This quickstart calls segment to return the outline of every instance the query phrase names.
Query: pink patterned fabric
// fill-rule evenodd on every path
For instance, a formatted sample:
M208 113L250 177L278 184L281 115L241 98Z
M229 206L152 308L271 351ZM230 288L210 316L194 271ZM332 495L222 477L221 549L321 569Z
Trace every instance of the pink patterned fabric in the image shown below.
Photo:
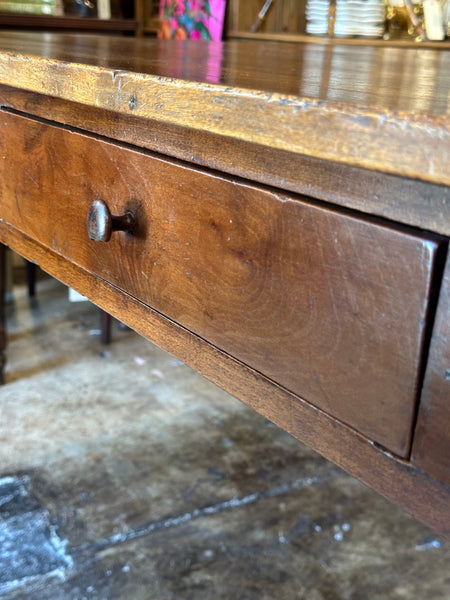
M223 24L225 10L226 0L160 0L160 9L159 13L160 21L158 37L162 39L193 39L220 40L222 36Z

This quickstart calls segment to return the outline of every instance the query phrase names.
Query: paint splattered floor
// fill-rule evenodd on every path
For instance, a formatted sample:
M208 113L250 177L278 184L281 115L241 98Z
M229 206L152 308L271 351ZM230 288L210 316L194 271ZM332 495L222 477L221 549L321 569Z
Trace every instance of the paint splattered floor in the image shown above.
M37 301L32 308L23 287L14 288L15 302L8 307L10 344L8 350L7 383L0 391L0 595L1 599L54 600L111 599L194 600L329 600L450 599L450 544L434 533L169 356L130 331L114 325L113 342L106 350L99 345L97 309L88 303L68 303L66 288L52 279L39 281Z

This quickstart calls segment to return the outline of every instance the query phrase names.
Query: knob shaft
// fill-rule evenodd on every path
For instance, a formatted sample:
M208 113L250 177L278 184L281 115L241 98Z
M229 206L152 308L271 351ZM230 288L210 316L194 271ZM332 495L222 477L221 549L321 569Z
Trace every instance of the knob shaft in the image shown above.
M111 236L114 231L125 231L131 234L135 233L136 223L135 216L132 211L128 211L123 215L118 216L112 215L110 210L106 203L101 199L96 199L91 205L88 215L87 224L87 230L89 238L94 241L107 242L110 240Z

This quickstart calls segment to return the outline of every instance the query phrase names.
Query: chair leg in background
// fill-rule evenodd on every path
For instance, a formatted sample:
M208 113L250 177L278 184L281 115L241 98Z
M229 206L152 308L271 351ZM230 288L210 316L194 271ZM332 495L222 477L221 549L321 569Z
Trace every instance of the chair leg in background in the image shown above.
M112 319L110 315L104 311L100 309L101 333L101 343L104 345L108 345L111 341L111 327ZM28 294L30 298L34 298L35 294L36 268L36 264L32 262L26 260L26 270L27 280Z
M29 297L35 297L35 290L36 268L36 264L30 261L26 261L26 266L27 284Z
M109 345L111 341L111 325L112 319L111 315L104 310L100 309L101 333L101 343L104 345Z

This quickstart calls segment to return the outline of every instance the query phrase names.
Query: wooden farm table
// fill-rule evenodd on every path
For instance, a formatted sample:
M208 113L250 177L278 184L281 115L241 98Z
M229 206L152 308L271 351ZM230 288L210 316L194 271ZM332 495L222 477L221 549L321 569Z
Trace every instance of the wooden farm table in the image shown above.
M450 53L434 49L284 43L233 42L212 44L74 35L2 32L0 36L0 242L22 254L327 457L440 532L450 536L450 263L447 252L450 230Z

